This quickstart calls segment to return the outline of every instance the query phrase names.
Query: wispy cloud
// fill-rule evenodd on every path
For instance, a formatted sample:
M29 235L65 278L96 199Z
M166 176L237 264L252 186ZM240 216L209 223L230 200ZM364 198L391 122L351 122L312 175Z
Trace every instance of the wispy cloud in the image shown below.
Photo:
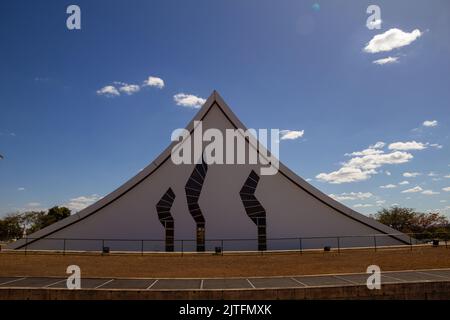
M19 191L25 191L25 188L24 187L20 187L16 189Z
M328 195L332 198L338 201L351 200L359 200L371 198L373 195L372 193L368 192L349 192L351 193L332 194Z
M362 208L373 207L373 205L371 204L356 204L352 207L357 208Z
M86 196L82 196L76 197L71 199L65 204L64 205L74 212L79 211L83 209L97 201L101 199L102 197L96 194L92 194L94 195Z
M99 90L96 91L98 95L102 95L108 97L114 97L119 96L123 93L127 95L132 95L140 91L144 87L150 86L151 87L155 87L161 89L165 86L163 79L158 77L150 76L145 80L143 81L142 86L135 84L131 84L120 81L113 82L113 85L109 85L105 86Z
M114 86L110 85L106 86L103 87L95 92L99 95L110 97L120 96L120 92Z
M403 150L401 151L410 150L421 150L426 149L426 144L419 142L413 141L409 141L407 142L396 142L389 144L388 149L393 150Z
M422 194L427 195L436 195L441 193L430 190L425 190L421 192Z
M149 76L147 80L144 81L143 86L147 86L154 87L161 89L164 88L165 84L163 80L164 79L158 78L160 77Z
M119 87L119 91L128 95L131 95L136 93L140 91L140 86L135 84L129 84L121 82L115 82L115 84L120 85Z
M374 64L381 65L389 64L393 63L398 62L399 57L390 57L389 55L389 57L376 60L373 61Z
M190 94L180 93L179 93L173 96L176 105L191 108L200 108L206 101L206 99Z
M397 186L393 184L386 184L388 185L384 185L380 186L380 188L385 189L389 189L396 188Z
M321 173L316 176L317 179L323 181L335 184L366 180L378 172L375 170L384 165L405 163L409 161L413 158L413 155L407 152L397 151L386 153L382 150L380 150L384 145L384 143L380 142L364 150L347 154L345 155L354 157L343 163L341 168L335 171L328 173Z
M434 127L438 125L438 121L436 120L428 120L424 121L422 125L426 127Z
M303 137L304 133L304 130L297 131L293 130L281 130L280 133L281 140L294 140Z
M413 178L421 175L421 173L417 172L404 172L403 175L403 177L409 178Z
M400 29L392 28L381 34L375 35L369 42L363 50L370 53L385 52L390 51L394 49L403 47L409 45L422 35L420 30L416 29L411 32L405 32Z
M408 189L402 191L402 193L415 193L423 191L423 189L419 186L418 186Z
M432 143L431 145L430 143L430 146L435 148L437 149L441 149L444 147L441 145L436 143Z

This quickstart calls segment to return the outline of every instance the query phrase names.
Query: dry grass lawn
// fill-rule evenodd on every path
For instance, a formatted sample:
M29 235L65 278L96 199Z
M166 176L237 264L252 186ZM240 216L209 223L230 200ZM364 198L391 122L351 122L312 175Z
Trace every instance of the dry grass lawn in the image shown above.
M375 252L371 250L349 250L343 251L339 254L335 252L310 252L302 254L296 253L279 253L259 255L226 255L222 256L210 255L187 255L183 256L162 254L153 255L113 254L103 256L99 254L82 254L74 255L48 254L5 252L0 252L0 276L66 276L65 272L68 265L80 265L83 277L235 277L301 275L313 274L365 272L367 267L372 264L380 265L382 271L436 268L450 268L450 249L425 247L415 247L412 251L405 249L390 250L386 249Z

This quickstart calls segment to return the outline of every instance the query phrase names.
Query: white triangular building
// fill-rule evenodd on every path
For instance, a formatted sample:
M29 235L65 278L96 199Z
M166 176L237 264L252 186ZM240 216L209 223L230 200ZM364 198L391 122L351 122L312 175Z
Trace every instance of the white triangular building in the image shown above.
M345 206L326 195L295 174L280 162L278 173L271 175L260 175L261 164L174 164L171 160L171 151L180 142L174 141L165 151L143 170L120 187L87 208L10 245L11 249L46 250L102 250L103 246L114 250L137 251L207 251L223 246L223 250L294 250L311 248L376 246L409 244L409 237ZM246 129L216 91L214 91L186 128L192 134L197 128L193 125L201 120L203 132L210 128L216 128L225 133L226 129ZM247 138L248 148L254 147Z

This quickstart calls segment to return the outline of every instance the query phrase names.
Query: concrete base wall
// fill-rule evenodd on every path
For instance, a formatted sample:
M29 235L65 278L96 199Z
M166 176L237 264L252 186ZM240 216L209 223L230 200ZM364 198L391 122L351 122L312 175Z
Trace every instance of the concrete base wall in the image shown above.
M145 300L149 299L158 300L194 300L198 299L227 300L276 300L347 299L388 299L407 300L416 299L437 300L450 299L450 282L423 282L417 283L385 284L381 290L368 290L366 286L356 286L309 288L283 289L221 290L188 290L178 291L166 290L162 291L150 290L106 290L84 289L78 290L56 289L18 289L0 288L0 300Z

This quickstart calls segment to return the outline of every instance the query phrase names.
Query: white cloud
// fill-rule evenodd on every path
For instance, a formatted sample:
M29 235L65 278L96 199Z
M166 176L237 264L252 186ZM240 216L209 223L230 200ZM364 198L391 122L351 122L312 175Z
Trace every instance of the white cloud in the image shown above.
M173 96L173 98L177 105L185 107L194 108L200 108L206 101L207 100L202 98L194 95L182 93L179 93Z
M409 150L421 150L426 149L426 144L419 142L413 141L409 141L407 142L397 142L389 144L388 148L391 150L400 150L404 151Z
M402 181L398 184L401 185L408 185L409 183L409 181L405 180L403 181Z
M376 142L374 145L370 145L369 148L375 149L379 149L383 148L386 144L384 142L380 141Z
M368 179L373 175L377 173L376 169L387 164L399 164L407 162L413 158L412 154L405 152L395 151L387 154L382 150L376 149L385 145L380 142L372 146L368 146L370 148L360 151L345 155L355 156L353 158L343 164L339 170L329 173L321 173L316 176L317 179L331 183L337 184L342 183L360 181Z
M435 192L431 190L425 190L421 192L422 194L427 195L434 195L439 194L439 192Z
M131 95L140 91L140 86L138 85L133 84L129 84L123 83L121 87L119 87L119 91L120 91L128 95Z
M446 187L442 188L442 190L446 192L450 192L450 187Z
M332 198L338 201L348 200L367 199L372 197L373 195L372 193L368 192L351 192L349 193L342 193L338 195L332 194L328 195Z
M385 189L389 189L396 188L397 186L393 184L389 184L381 186L380 187L380 188Z
M438 149L442 149L444 147L442 145L435 143L431 144L430 145L430 146Z
M404 172L403 175L404 177L409 178L413 178L421 175L421 173L417 172Z
M299 131L291 130L280 130L281 140L294 140L303 137L304 133L304 130Z
M338 170L330 173L321 173L316 176L317 179L323 181L335 184L345 183L365 180L369 179L373 172L365 171L355 168L347 167L343 167Z
M155 87L160 89L164 88L165 84L163 80L163 79L157 77L149 76L147 80L145 80L143 86L148 86Z
M361 151L357 151L350 153L346 153L345 156L362 156L371 155L382 154L385 152L382 150L377 149L373 148L370 148L370 147Z
M443 177L447 178L450 178L450 174Z
M414 157L410 153L395 151L395 152L384 154L378 154L368 155L360 157L355 157L351 159L345 164L346 166L360 168L366 171L374 170L386 164L398 164L407 162Z
M438 125L438 121L436 120L427 120L423 122L423 126L428 127L434 127Z
M419 31L421 30L416 29L409 33L396 28L392 28L381 34L375 35L369 42L363 50L370 53L385 52L390 51L394 49L409 45L419 37L423 34Z
M349 156L360 156L376 154L381 154L385 152L383 150L379 150L377 149L382 149L385 145L385 143L381 141L377 141L374 145L369 145L369 147L368 148L361 151L358 151L350 153L347 153L344 155Z
M386 203L386 201L384 200L377 200L376 203L378 205L382 205Z
M103 95L107 97L111 97L118 96L120 95L119 91L113 86L109 85L102 88L96 92L99 95Z
M398 57L390 57L389 55L389 57L376 60L373 61L374 65L375 64L381 65L394 63L398 61Z
M438 174L434 172L429 172L428 175L430 177L434 177L438 176Z
M83 209L102 198L102 197L96 194L92 194L94 195L86 196L81 196L74 198L70 199L65 205L67 207L71 210L77 212L75 211L79 211Z
M391 176L391 172L389 171L385 171L385 172L387 176Z
M403 193L415 193L423 191L423 190L420 186L416 186L416 187L404 190L404 191L401 192Z
M357 208L362 208L371 207L374 205L370 204L356 204L352 207Z
M25 188L24 187L20 187L16 190L21 191L25 191Z

